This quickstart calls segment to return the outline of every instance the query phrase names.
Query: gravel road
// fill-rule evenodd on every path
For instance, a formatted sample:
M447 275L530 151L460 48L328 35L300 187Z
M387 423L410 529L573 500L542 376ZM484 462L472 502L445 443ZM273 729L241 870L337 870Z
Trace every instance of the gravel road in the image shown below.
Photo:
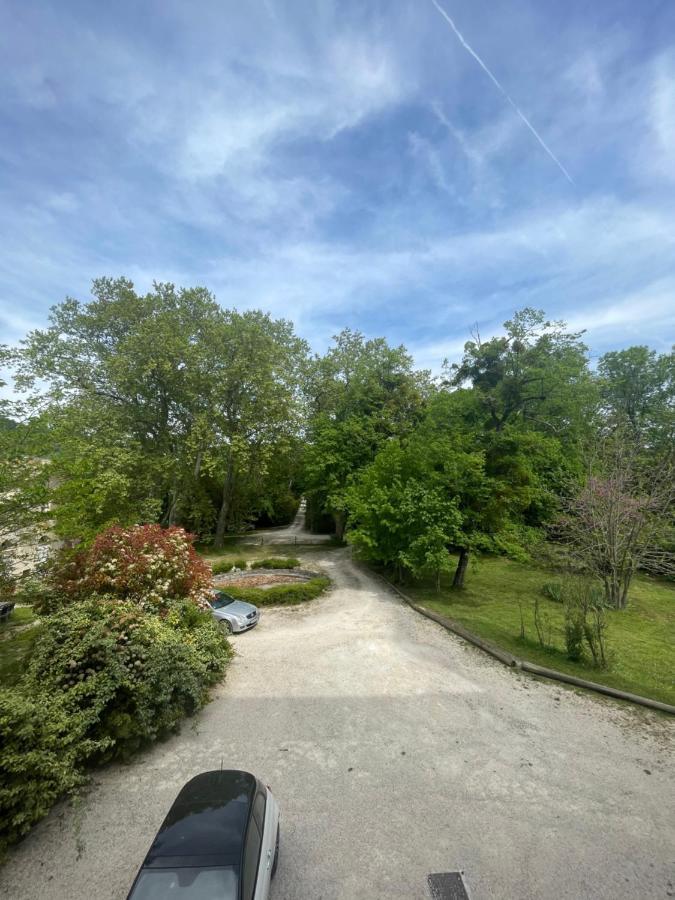
M210 705L177 735L126 765L101 770L78 808L62 807L41 823L15 851L0 875L0 896L14 900L102 900L124 897L153 835L181 785L197 772L221 766L249 769L270 783L283 809L281 859L272 900L380 900L395 898L427 900L426 874L463 869L472 899L657 898L675 895L672 759L672 721L656 714L568 690L509 671L414 612L350 560L348 551L314 550L305 562L322 565L334 581L334 588L322 598L300 607L264 610L260 626L234 639L238 655Z

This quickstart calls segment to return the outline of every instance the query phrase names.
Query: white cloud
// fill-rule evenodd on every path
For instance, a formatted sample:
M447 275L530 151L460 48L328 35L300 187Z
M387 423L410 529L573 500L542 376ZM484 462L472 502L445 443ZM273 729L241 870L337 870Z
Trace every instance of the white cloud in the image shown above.
M663 58L658 63L653 79L649 101L649 113L655 166L661 175L675 183L675 58Z

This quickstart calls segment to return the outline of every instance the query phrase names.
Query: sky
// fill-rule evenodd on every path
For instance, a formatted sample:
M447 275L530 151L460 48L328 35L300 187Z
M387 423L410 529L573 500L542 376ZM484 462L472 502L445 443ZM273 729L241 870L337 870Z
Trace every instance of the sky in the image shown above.
M675 339L675 2L666 0L353 0L200 0L93 3L89 0L0 0L0 342L12 343L47 323L49 308L70 295L86 301L93 277L126 275L144 292L155 280L208 287L225 307L258 308L288 319L319 353L344 326L406 345L419 365L437 370L445 357L456 361L472 330L495 335L517 307L533 306L585 333L593 356L639 342L666 352Z

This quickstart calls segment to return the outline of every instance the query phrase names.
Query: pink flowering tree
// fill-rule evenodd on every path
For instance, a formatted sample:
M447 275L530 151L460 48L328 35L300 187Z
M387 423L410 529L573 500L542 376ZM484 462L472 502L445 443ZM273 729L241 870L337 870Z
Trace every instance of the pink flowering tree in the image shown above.
M622 435L613 435L611 440L604 441L591 463L591 471L581 491L568 502L566 513L561 523L563 533L575 557L586 572L603 582L606 604L620 610L626 607L632 577L639 568L663 575L675 575L675 560L664 544L663 537L672 523L674 492L672 461L664 460L646 470L641 457Z
M165 528L155 524L128 527L112 526L100 533L89 547L72 555L55 573L54 579L59 590L73 600L83 599L94 594L111 596L135 602L148 611L164 611L173 600L190 599L203 608L212 585L212 574L209 567L196 552L193 545L193 537L180 527Z

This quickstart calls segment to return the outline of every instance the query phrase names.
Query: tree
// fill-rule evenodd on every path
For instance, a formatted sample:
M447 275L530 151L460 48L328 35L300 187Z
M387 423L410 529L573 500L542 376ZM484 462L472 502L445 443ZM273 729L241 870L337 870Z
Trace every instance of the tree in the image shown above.
M47 531L48 476L45 461L40 455L43 434L39 417L34 406L20 402L16 399L2 398L0 402L0 595L7 595L13 592L17 574L27 551L38 546ZM0 363L10 359L10 353L0 346ZM0 381L0 389L5 383Z
M672 454L653 465L646 464L638 446L627 431L614 433L600 441L588 465L588 476L581 490L568 501L566 515L561 521L562 531L572 552L585 571L603 582L606 603L618 610L627 607L629 587L634 574L643 567L657 574L675 575L675 558L662 544L663 535L672 521L675 486Z
M306 343L294 335L292 323L282 320L276 321L262 313L254 311L243 313L229 312L213 336L217 353L213 363L210 407L213 413L212 444L203 448L204 463L220 476L222 486L217 519L214 546L221 548L226 530L233 524L237 497L242 498L245 488L254 492L261 489L269 466L275 455L289 451L300 427L300 378L307 351Z
M592 418L591 411L595 404L596 391L587 366L587 349L580 339L583 332L568 332L564 322L549 322L542 311L524 308L503 324L507 335L483 342L478 334L465 344L463 361L448 368L446 384L451 387L471 385L486 428L499 432L510 424L551 434L569 443L580 433L585 433Z
M441 573L448 570L450 560L447 547L458 542L462 520L455 500L447 496L439 486L424 478L423 466L410 449L402 447L398 440L392 440L385 445L373 462L359 473L345 493L350 515L349 540L365 557L395 569L400 579L406 570L417 576L431 570L435 573L438 586Z
M651 450L672 445L675 435L675 353L659 355L645 346L635 346L622 350L605 353L599 360L598 371L604 415L610 428L627 428L631 434L631 440L640 442Z
M204 288L176 289L172 284L156 284L146 295L138 295L129 280L104 278L94 281L90 303L68 299L52 309L50 328L30 333L15 357L18 387L26 390L47 388L45 452L54 484L54 518L60 533L69 538L90 538L105 525L158 521L165 525L181 522L205 532L215 527L217 544L221 544L226 530L251 515L251 509L236 508L236 498L251 497L250 485L264 475L267 460L276 452L283 452L283 441L298 428L298 371L306 352L306 344L294 336L291 324L254 311L241 314L222 309Z
M437 410L432 402L429 415L408 439L387 442L371 464L359 473L345 494L350 518L348 537L370 559L419 575L425 570L434 572L438 582L441 572L450 569L450 552L459 553L452 586L463 588L471 552L478 550L523 554L522 538L526 531L525 513L536 500L541 501L547 490L540 476L542 461L549 462L552 439L504 431L498 437L499 445L481 447L470 432L463 434L438 427Z
M414 371L411 358L403 347L391 348L384 339L366 340L363 334L346 329L334 338L334 344L323 357L315 357L308 373L306 392L308 399L308 421L304 471L304 484L310 508L314 515L325 513L333 518L336 533L341 539L345 530L348 513L345 492L357 472L373 460L379 448L389 439L408 433L419 420L429 388L428 373Z

